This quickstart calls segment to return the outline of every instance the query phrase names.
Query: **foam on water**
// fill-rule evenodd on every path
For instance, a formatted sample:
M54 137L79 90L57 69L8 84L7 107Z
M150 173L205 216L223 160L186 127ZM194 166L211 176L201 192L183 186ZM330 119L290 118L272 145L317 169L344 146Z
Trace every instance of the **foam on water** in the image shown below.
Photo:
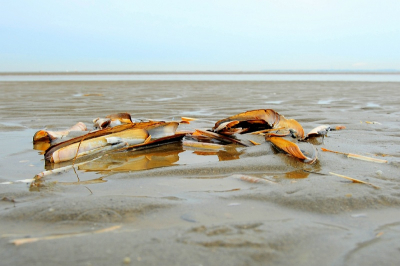
M280 104L284 102L282 101L267 101L264 103L271 104Z
M323 105L327 104L331 104L334 100L333 99L329 99L327 100L319 100L318 103L319 104Z
M380 105L372 102L368 102L370 103L367 103L367 107L380 107Z

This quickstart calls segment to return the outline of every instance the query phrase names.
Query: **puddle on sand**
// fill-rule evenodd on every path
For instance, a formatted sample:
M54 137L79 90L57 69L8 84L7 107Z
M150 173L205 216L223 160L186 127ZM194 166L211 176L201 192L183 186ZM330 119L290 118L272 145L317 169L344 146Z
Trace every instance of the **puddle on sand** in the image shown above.
M118 152L96 155L90 158L76 160L73 166L71 162L55 164L49 163L45 163L43 156L45 150L49 147L49 143L42 142L34 145L32 143L32 136L36 130L30 129L28 130L13 132L0 132L1 139L0 142L4 148L0 152L2 173L0 176L0 183L14 184L20 186L27 184L31 191L39 190L45 187L50 188L56 185L82 185L95 184L107 182L107 179L102 177L121 172L144 171L156 168L177 166L178 165L186 165L214 163L220 161L237 160L244 151L239 147L235 145L225 145L223 149L215 150L200 149L191 147L186 147L180 142L166 144L161 146L139 151ZM54 171L41 180L37 180L31 184L18 182L18 180L31 180L37 175L46 171Z
M100 184L109 181L106 177L113 174L125 172L144 171L157 168L167 167L171 167L179 165L189 165L213 163L221 161L238 160L245 150L236 144L226 145L221 149L217 150L202 149L185 146L181 142L177 142L163 145L158 147L137 151L111 152L112 153L94 155L93 157L78 159L72 166L72 161L58 164L50 163L45 163L43 157L43 152L47 147L45 142L43 146L34 145L32 150L32 143L30 140L25 142L21 147L22 154L4 154L8 161L19 161L21 166L16 172L15 168L10 167L4 171L10 173L17 172L19 175L9 176L4 176L0 181L9 182L14 182L21 179L32 178L38 174L51 171L45 178L37 179L29 185L29 191L38 191L44 189L51 189L57 187L71 185L76 186L83 185ZM32 135L32 131L28 130L13 136L16 138L14 143L18 143L18 138L29 139L27 135ZM287 178L305 178L309 174L301 173L289 173ZM26 150L30 148L29 157L26 157ZM39 162L33 168L32 162Z
M179 165L185 165L206 163L239 159L243 151L239 151L236 145L226 145L223 149L216 151L208 151L210 150L188 148L183 146L181 142L174 143L166 144L161 146L139 151L131 151L117 152L99 155L92 157L84 158L85 161L77 160L73 167L72 162L56 163L45 163L45 170L41 173L50 172L52 173L45 178L36 180L30 185L30 191L36 191L46 187L50 188L57 184L60 185L83 185L101 183L108 181L97 175L106 175L123 172L141 171L164 167L169 167ZM76 176L77 181L71 183L71 176ZM57 175L57 181L50 177ZM59 173L65 173L70 172L64 176ZM43 148L35 145L34 148Z
M306 178L308 177L310 173L308 172L306 172L302 170L297 170L289 172L288 172L284 174L284 177L290 179L299 179Z
M233 160L239 159L239 157L242 152L238 151L235 145L227 145L224 149L216 151L212 151L201 149L188 149L180 143L172 143L149 149L138 151L118 152L106 154L96 158L91 157L84 161L77 161L77 170L103 173L112 172L123 172L147 170L162 167L167 167L175 165L182 165ZM71 161L63 163L46 163L45 170L52 170L72 165Z

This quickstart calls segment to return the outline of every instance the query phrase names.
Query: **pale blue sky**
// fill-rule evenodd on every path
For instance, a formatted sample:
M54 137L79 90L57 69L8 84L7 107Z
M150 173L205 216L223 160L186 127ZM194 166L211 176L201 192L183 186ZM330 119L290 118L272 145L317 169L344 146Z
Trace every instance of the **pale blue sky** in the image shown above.
M177 0L137 1L100 1L70 0L66 1L26 0L0 0L0 71L183 71L230 71L344 69L400 69L400 0L256 0L237 1L233 0L205 1Z

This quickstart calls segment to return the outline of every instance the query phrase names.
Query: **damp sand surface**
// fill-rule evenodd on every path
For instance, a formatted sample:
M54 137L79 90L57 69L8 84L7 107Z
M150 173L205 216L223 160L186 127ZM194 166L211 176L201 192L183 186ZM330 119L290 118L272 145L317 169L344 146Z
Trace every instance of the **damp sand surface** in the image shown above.
M281 265L397 265L400 260L400 121L400 82L284 81L32 81L0 82L1 91L0 126L0 183L15 182L0 185L0 256L3 265ZM45 128L51 130L66 129L80 120L90 126L93 119L117 112L129 112L136 119L179 120L182 115L199 119L188 125L180 125L179 129L211 128L217 120L245 111L270 108L301 123L306 132L321 124L344 125L346 130L329 132L328 138L311 141L318 150L318 162L312 165L306 165L276 150L261 138L260 145L249 147L230 146L215 153L188 149L177 143L147 151L113 154L62 173L48 176L32 187L29 180L46 168L42 155L32 147L32 136L38 130ZM361 161L343 155L320 151L323 148L388 160L383 164ZM330 174L331 172L359 179L379 187L356 183ZM263 182L253 183L240 180L242 176L261 178Z

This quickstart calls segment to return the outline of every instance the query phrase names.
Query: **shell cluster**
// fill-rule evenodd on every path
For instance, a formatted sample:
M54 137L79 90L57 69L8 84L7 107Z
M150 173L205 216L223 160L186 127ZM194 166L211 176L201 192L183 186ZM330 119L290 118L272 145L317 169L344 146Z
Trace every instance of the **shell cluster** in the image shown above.
M305 163L312 164L317 160L317 152L313 145L307 142L310 138L326 136L329 131L342 129L345 127L337 127L333 129L328 125L322 125L313 129L305 135L302 125L294 119L288 119L271 109L258 109L237 114L216 122L214 127L205 130L199 129L191 131L178 131L178 125L187 124L197 119L182 117L181 122L171 121L143 121L133 122L130 114L126 113L113 114L103 118L97 118L93 120L93 130L88 131L86 125L81 122L66 130L60 131L51 131L41 130L35 133L33 141L36 146L43 150L46 161L53 163L57 163L74 160L90 155L107 152L141 150L150 148L168 143L182 141L184 146L208 150L214 150L222 148L226 145L231 144L248 146L260 144L251 140L242 140L239 136L245 134L256 134L265 136L265 140L280 150L287 153ZM299 145L308 145L310 152L306 153L300 149ZM298 143L292 142L293 138Z

